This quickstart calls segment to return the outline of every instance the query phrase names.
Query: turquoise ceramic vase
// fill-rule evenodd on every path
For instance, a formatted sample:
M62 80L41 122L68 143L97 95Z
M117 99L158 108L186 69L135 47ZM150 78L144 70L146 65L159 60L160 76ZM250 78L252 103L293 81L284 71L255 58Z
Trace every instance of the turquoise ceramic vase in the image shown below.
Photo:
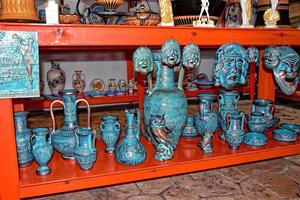
M275 107L272 100L264 99L257 99L253 101L251 109L252 112L260 112L263 114L266 121L267 128L270 128L276 125L277 121L274 116L275 112Z
M218 98L219 102L218 115L218 121L221 128L223 132L222 133L220 137L221 139L225 139L225 133L227 129L226 120L226 116L228 113L235 114L239 113L238 108L238 101L240 97L238 92L236 91L227 91L221 90Z
M267 126L265 117L263 115L261 112L251 112L247 119L247 121L248 127L251 132L257 132L262 133L266 130Z
M133 109L129 110L125 110L127 122L126 123L126 130L124 138L122 140L117 146L115 150L115 157L118 163L126 165L130 165L130 166L139 164L145 161L146 157L146 152L144 147L140 141L140 114L138 110L136 109Z
M17 151L18 159L18 163L19 167L24 167L28 166L32 164L33 158L30 141L31 133L27 126L27 112L15 112L14 115L15 130L16 138Z
M119 122L118 121L118 117L116 116L104 116L103 118L102 116L102 121L100 125L101 136L103 141L106 145L106 152L111 153L113 153L115 149L115 146L119 138L120 134L121 127Z
M53 154L53 149L51 145L50 133L48 128L34 128L32 131L33 134L31 138L32 142L32 150L35 161L39 164L39 166L35 172L39 175L46 175L50 173L51 171L47 164L50 160Z
M226 121L227 129L225 135L225 139L228 144L232 150L237 150L242 142L244 141L244 135L245 137L244 128L244 120L245 116L243 112L238 112L240 113L233 113L235 114L228 113L226 116Z
M89 128L77 128L76 130L75 128L76 147L74 148L74 152L75 158L81 169L87 170L92 168L97 156L97 151L95 145L96 135L95 131L94 131Z
M65 90L59 93L62 95L63 101L57 100L53 101L50 106L50 112L52 120L53 127L52 132L52 145L54 149L61 153L65 159L75 159L73 150L76 145L75 136L75 129L78 128L77 115L76 105L80 102L84 102L87 106L88 112L88 127L90 127L90 109L89 105L87 101L83 99L76 99L77 90ZM54 116L53 111L53 107L55 103L61 103L64 109L64 125L61 129L56 129L56 125Z

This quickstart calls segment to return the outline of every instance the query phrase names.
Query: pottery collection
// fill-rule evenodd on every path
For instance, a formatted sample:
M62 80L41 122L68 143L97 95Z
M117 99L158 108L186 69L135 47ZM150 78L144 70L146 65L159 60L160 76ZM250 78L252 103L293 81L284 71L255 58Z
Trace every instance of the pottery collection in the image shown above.
M15 112L14 115L15 131L16 135L17 153L18 159L18 163L19 167L25 167L32 164L33 158L30 141L31 136L31 132L29 128L27 126L27 112Z
M66 75L64 71L60 68L60 66L59 62L55 61L51 61L51 68L47 73L47 79L48 85L53 96L59 96L59 92L63 91L65 87L66 79Z
M33 134L31 138L32 144L32 150L35 161L39 164L39 166L36 171L37 175L46 175L50 173L51 171L47 164L50 160L52 156L53 152L53 149L51 145L51 139L50 132L48 128L34 128L32 131Z
M82 72L81 70L76 70L73 75L72 77L73 79L72 84L73 88L79 92L80 93L82 93L84 91L86 83L85 80L85 76Z
M119 138L120 134L121 126L119 122L118 121L118 117L116 116L104 116L103 118L102 116L102 121L100 124L100 129L101 137L103 141L106 145L106 147L105 151L109 153L113 153L115 149L115 146Z

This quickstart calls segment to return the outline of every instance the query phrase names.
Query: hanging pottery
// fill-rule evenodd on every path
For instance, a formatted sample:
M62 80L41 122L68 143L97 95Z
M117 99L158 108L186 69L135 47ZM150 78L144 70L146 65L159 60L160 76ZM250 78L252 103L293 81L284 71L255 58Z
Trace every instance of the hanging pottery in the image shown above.
M217 51L215 55L213 67L213 72L214 78L216 82L215 85L217 86L221 86L227 89L230 89L236 86L245 84L247 80L246 80L248 72L248 66L250 61L249 58L248 51L243 47L239 44L235 43L228 43L221 46Z
M184 68L179 69L181 72L177 87L174 80L174 67L179 66L181 61L181 51L178 42L170 39L163 44L161 51L151 52L151 50L145 47L141 47L136 50L133 57L134 63L135 71L140 72L147 75L148 89L144 99L144 120L147 131L156 149L155 159L162 161L167 160L172 158L179 139L184 129L187 115L187 100L181 88L185 68L191 69L199 67L200 63L200 51L197 45L191 44L188 45L184 48L183 57ZM152 73L157 73L156 75L157 79L154 87L152 85Z
M141 163L145 161L146 157L146 153L145 149L143 145L140 141L140 114L138 109L133 109L129 110L125 110L126 116L126 130L125 135L121 142L117 145L115 152L115 157L117 161L118 162L125 165L136 165Z
M60 68L60 66L59 62L55 61L51 61L51 68L47 73L47 81L52 95L55 96L59 96L59 92L64 90L65 86L66 79L66 75L64 71Z
M264 54L264 64L268 69L272 69L277 84L284 94L288 95L292 95L296 90L299 82L299 73L300 57L298 53L290 47L286 46L274 47L276 46L270 46L265 49Z

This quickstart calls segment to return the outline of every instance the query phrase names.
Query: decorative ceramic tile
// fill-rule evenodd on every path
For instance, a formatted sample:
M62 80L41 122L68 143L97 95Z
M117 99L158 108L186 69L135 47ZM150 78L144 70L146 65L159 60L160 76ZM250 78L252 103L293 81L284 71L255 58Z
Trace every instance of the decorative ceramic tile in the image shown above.
M0 31L0 44L1 48L0 55L0 98L9 98L32 97L39 97L39 62L38 41L36 32L26 32L4 31Z

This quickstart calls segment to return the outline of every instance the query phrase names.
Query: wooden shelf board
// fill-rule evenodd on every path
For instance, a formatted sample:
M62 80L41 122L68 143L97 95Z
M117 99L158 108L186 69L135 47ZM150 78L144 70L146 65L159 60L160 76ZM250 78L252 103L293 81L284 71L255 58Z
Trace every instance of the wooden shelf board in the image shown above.
M118 95L111 97L106 96L100 97L89 97L85 98L89 103L90 105L105 104L124 103L130 103L137 102L138 100L138 96L136 92L132 95L128 95L130 94L124 95L122 95L118 96ZM24 104L24 108L27 110L35 109L48 108L49 108L52 101L53 100L47 99L36 99L38 100L30 99L15 99L14 102L16 104ZM61 105L59 104L55 104L54 107L61 107ZM79 103L79 105L86 105L83 103Z
M204 28L182 27L136 26L114 25L53 25L39 24L17 23L0 23L0 30L38 31L39 35L39 42L40 50L56 50L61 48L69 50L74 49L84 50L84 47L89 47L85 49L100 48L107 49L107 47L112 47L115 49L121 47L121 49L140 46L155 46L160 47L167 39L171 38L176 39L182 46L191 42L198 44L201 47L217 47L225 43L232 42L237 42L243 45L254 46L283 45L300 46L300 30L288 28L267 29L261 28L246 29L240 28Z
M97 140L98 157L94 165L93 169L85 171L80 169L75 161L65 160L56 152L49 165L53 173L46 176L36 176L35 171L37 164L35 163L28 167L19 169L20 179L20 188L21 198L55 193L102 186L154 178L172 175L204 170L233 165L268 159L296 154L300 154L300 141L289 143L284 143L276 141L271 138L271 132L267 133L269 139L268 144L262 147L255 148L242 144L238 150L232 151L225 142L218 139L219 133L214 136L214 151L210 154L204 154L196 145L200 141L200 137L190 138L181 138L174 156L171 160L163 162L157 161L154 158L155 151L150 141L142 137L142 141L146 149L147 154L147 158L145 162L136 166L127 166L121 165L116 162L113 154L109 154L104 152L105 145L99 140Z
M218 94L219 94L220 90L224 90L224 88L216 87L212 87L214 88L205 89L205 88L192 91L185 90L185 93L187 97L195 97L199 94L203 93ZM249 93L250 91L250 89L249 85L247 85L245 86L238 87L231 89L234 90L235 90L239 92L240 93Z

